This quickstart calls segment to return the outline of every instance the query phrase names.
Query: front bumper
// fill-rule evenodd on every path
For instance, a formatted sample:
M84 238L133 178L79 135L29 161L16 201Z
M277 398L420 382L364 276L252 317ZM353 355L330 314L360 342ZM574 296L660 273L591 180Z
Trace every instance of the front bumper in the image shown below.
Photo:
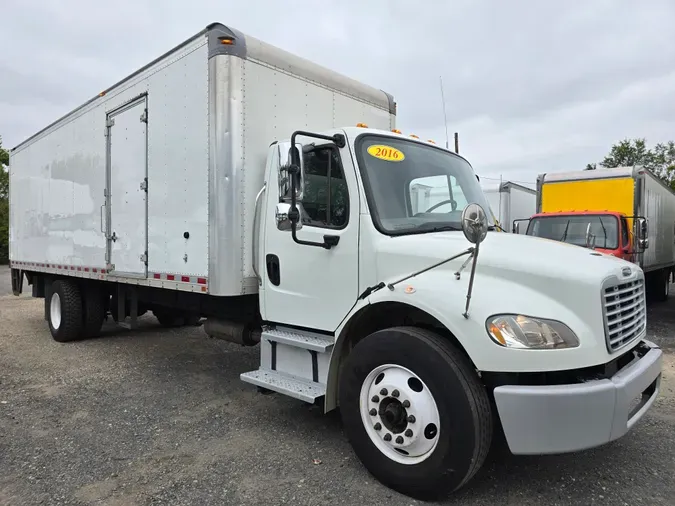
M493 390L497 409L510 450L515 454L550 454L571 452L599 446L622 437L648 410L658 396L661 378L662 352L656 345L648 341L643 341L638 345L648 350L610 378L588 381L576 384L535 386L509 385L498 386Z

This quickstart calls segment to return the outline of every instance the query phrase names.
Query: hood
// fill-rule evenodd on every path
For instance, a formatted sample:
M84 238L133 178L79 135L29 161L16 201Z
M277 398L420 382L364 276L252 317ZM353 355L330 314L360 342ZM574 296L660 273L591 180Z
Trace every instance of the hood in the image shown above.
M569 280L598 287L602 280L611 275L626 277L626 266L634 273L639 267L622 259L593 250L552 240L517 234L488 232L486 239L480 244L476 273L512 280L520 284L526 284L529 277ZM401 236L384 239L378 248L378 279L391 280L424 268L455 255L472 246L460 231ZM465 260L465 256L437 268L457 270ZM401 272L401 264L406 266L406 273Z

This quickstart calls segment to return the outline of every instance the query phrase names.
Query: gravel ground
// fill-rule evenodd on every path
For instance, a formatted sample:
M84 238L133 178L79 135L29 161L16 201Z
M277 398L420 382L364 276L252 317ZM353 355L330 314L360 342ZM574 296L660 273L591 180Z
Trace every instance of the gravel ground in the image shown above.
M335 414L323 415L318 408L278 395L263 395L239 380L239 373L257 368L257 348L245 348L206 339L200 328L161 330L152 317L143 317L141 328L131 333L108 325L104 337L79 343L59 344L50 339L40 300L0 296L0 505L71 504L132 505L310 504L407 505L420 503L398 494L375 482L354 456ZM570 456L518 457L495 451L470 486L443 504L470 505L673 505L675 494L675 341L670 335L675 321L675 299L650 311L650 336L667 350L662 395L652 410L626 438L601 448ZM0 290L5 289L7 269L0 271Z

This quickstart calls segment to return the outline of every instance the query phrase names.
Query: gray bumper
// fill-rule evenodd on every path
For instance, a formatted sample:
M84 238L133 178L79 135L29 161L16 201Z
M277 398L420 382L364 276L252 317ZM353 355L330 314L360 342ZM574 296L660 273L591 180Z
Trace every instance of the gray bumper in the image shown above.
M651 342L643 341L650 349L646 354L622 369L609 379L594 380L579 384L540 386L498 386L494 391L496 406L510 450L515 454L548 454L572 452L598 446L619 438L628 432L632 427L649 409L658 395L661 377L662 351Z

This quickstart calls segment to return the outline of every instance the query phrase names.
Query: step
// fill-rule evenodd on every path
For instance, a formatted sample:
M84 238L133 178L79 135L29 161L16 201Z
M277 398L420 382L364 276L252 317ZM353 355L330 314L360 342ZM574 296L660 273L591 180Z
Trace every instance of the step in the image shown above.
M245 382L277 392L312 404L316 399L325 395L325 387L321 384L309 382L294 378L272 371L258 370L240 374L240 379Z
M277 328L266 330L262 332L262 338L296 347L324 353L330 349L334 343L334 338L331 336L288 329Z

